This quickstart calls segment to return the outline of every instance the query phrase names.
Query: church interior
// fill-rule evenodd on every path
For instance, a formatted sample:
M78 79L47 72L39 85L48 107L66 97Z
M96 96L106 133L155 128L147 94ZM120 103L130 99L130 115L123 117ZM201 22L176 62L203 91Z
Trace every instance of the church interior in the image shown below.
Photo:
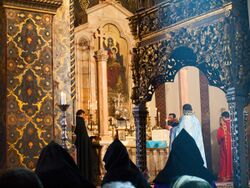
M250 2L246 0L95 0L1 0L0 5L0 68L0 98L0 169L17 168L35 169L41 150L53 140L66 148L75 161L77 157L75 144L76 112L81 109L85 111L85 123L88 133L98 154L100 175L100 180L105 174L103 159L106 149L117 136L126 147L130 158L143 173L147 169L148 181L152 183L157 174L163 169L169 156L170 132L168 125L168 115L173 112L179 121L183 114L182 106L187 103L192 105L194 113L201 125L207 164L207 168L216 176L219 174L220 147L217 140L217 131L220 126L220 117L222 112L226 111L230 113L231 126L233 179L223 184L218 182L218 187L247 187L249 182L250 148L250 116L250 36Z

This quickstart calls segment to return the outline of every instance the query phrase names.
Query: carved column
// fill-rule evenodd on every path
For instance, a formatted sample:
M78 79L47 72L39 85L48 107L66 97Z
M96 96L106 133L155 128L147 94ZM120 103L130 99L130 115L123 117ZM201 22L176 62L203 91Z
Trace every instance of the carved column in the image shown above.
M231 122L232 144L233 166L234 183L234 187L238 188L243 187L248 187L248 157L246 129L246 127L244 124L244 113L243 113L245 102L245 97L240 96L236 94L236 92L235 88L229 88L226 95L229 106Z
M230 88L227 91L227 97L231 118L232 145L233 164L234 186L235 188L248 187L248 169L249 171L248 163L247 136L246 132L246 128L244 124L244 108L246 104L246 101L248 94L247 88L249 87L249 45L249 29L247 11L247 0L239 0L237 1L232 1L232 14L229 21L230 27L230 42L232 54L232 62L229 66L229 72L231 84Z
M200 92L201 110L201 121L203 137L204 144L206 157L207 165L208 168L211 172L212 170L212 162L211 147L210 120L210 114L209 97L209 93L208 82L206 77L200 70L199 74L200 82Z
M148 112L146 108L146 104L144 103L140 103L136 105L135 106L133 109L133 113L135 121L136 131L136 164L142 173L143 172L145 171L147 167L146 158L146 120Z
M107 51L101 49L97 51L95 56L97 64L97 77L98 97L98 117L99 130L100 136L104 136L108 135L108 95L107 76L107 60L108 56L107 55Z

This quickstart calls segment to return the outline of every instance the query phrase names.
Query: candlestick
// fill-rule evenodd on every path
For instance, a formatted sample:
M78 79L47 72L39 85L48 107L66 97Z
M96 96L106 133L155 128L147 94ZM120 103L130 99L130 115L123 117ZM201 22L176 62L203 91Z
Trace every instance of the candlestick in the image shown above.
M67 132L67 128L66 113L67 108L68 110L69 104L61 104L59 105L58 105L62 112L62 115L60 121L62 129L61 135L62 141L62 147L67 150L68 150L66 143L68 139ZM61 103L64 102L66 101L62 101L61 99Z
M66 94L63 92L61 92L60 95L60 104L63 105L67 104L66 101Z

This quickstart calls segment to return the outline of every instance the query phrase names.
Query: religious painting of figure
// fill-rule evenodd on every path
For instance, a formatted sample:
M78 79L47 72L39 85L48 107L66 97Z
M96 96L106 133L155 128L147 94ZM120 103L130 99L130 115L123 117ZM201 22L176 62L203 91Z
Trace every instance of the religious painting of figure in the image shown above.
M107 52L108 56L107 65L107 74L108 90L109 112L109 116L115 116L116 111L117 113L117 108L126 108L127 104L129 100L128 83L128 70L127 65L128 65L127 61L126 63L128 54L127 43L124 39L121 38L119 32L116 27L112 26L113 25L109 25L104 29L107 33L107 37L103 41L103 47Z
M115 45L114 43L114 39L110 37L107 40L107 46L104 42L104 49L108 51L107 71L108 81L108 88L109 88L111 92L127 93L127 87L125 73L126 73L126 69L124 65L123 64L123 55L120 54L120 49L119 44L117 41Z

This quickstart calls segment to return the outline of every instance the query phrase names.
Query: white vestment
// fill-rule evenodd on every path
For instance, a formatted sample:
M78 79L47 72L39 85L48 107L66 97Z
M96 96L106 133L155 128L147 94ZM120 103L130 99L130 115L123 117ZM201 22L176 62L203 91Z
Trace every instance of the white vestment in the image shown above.
M172 133L171 145L173 141L181 131L184 128L192 137L195 141L198 148L201 154L202 158L204 162L204 166L207 167L203 140L202 131L201 125L199 121L195 116L196 115L183 115L178 126L176 127L174 127L174 129Z

